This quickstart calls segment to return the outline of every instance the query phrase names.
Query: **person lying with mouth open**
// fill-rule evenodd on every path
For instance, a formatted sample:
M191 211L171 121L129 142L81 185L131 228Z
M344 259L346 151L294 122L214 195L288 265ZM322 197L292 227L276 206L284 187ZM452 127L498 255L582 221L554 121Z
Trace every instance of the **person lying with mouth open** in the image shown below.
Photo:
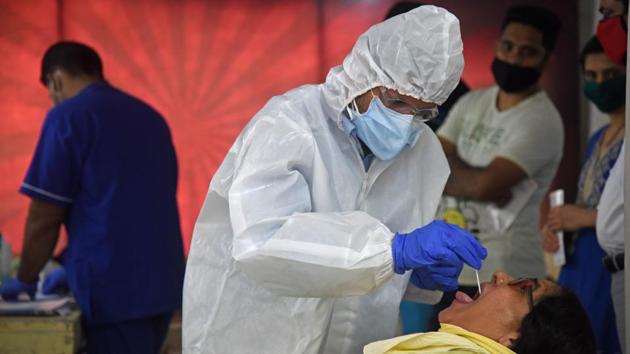
M441 327L438 332L418 333L375 342L364 347L364 354L419 353L441 353L445 352L474 353L595 353L595 339L588 318L577 297L568 289L559 286L552 281L529 278L516 279L503 272L495 272L491 281L482 284L481 293L472 298L462 292L457 292L455 299L449 307L439 313Z

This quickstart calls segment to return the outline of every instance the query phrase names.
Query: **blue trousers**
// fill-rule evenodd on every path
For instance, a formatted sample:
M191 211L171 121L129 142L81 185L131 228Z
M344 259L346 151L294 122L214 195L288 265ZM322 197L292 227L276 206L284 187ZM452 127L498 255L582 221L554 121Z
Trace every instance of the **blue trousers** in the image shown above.
M172 315L172 313L168 313L149 317L111 324L95 325L85 324L84 328L87 341L87 354L158 354L166 336Z
M608 354L621 352L620 345L618 340L614 310L611 293L611 275L605 269L601 260L605 253L598 244L595 233L592 228L580 230L574 245L574 253L567 259L567 263L562 267L558 281L560 285L569 287L573 289L583 306L591 322L592 328L596 338L598 353Z

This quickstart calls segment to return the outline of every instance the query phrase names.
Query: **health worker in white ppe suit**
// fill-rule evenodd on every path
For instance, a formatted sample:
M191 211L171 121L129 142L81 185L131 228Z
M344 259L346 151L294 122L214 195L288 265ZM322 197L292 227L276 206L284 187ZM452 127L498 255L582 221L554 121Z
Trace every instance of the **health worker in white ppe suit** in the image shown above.
M422 121L436 116L436 105L443 103L457 84L464 66L458 18L440 7L424 6L372 27L361 36L341 66L331 69L324 84L303 86L271 99L243 130L213 178L196 224L186 271L183 316L183 353L360 353L365 344L397 335L399 304L406 292L421 300L437 302L443 290L455 289L464 262L478 269L487 252L467 231L433 220L449 171L446 159L436 136Z

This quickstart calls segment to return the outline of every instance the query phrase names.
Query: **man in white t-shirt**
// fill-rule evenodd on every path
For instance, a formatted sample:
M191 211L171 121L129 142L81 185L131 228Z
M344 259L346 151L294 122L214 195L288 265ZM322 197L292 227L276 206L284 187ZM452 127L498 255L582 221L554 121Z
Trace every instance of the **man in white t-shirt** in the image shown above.
M538 233L539 207L554 176L562 156L564 134L560 115L547 95L538 84L540 74L546 66L561 26L557 17L546 9L532 6L514 6L507 11L502 33L497 43L492 69L497 86L470 92L457 102L438 134L449 161L451 174L446 187L441 209L443 218L470 229L488 250L488 256L480 271L481 281L489 279L494 271L502 269L517 277L546 277L546 270L541 242ZM459 277L460 287L476 293L476 280L474 270L466 267Z

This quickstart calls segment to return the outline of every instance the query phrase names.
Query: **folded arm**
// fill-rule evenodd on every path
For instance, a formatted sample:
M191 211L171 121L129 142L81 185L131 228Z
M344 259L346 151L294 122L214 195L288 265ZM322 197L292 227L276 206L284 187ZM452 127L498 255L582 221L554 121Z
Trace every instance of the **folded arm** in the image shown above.
M460 158L457 153L457 147L452 143L444 138L440 137L440 141L447 157L451 170L451 174L447 182L445 189L445 194L461 198L466 198L479 201L488 202L492 202L502 205L506 204L511 198L511 194L510 189L522 180L527 177L526 172L515 163L507 159L499 157L494 159L487 167L480 168L470 166Z

